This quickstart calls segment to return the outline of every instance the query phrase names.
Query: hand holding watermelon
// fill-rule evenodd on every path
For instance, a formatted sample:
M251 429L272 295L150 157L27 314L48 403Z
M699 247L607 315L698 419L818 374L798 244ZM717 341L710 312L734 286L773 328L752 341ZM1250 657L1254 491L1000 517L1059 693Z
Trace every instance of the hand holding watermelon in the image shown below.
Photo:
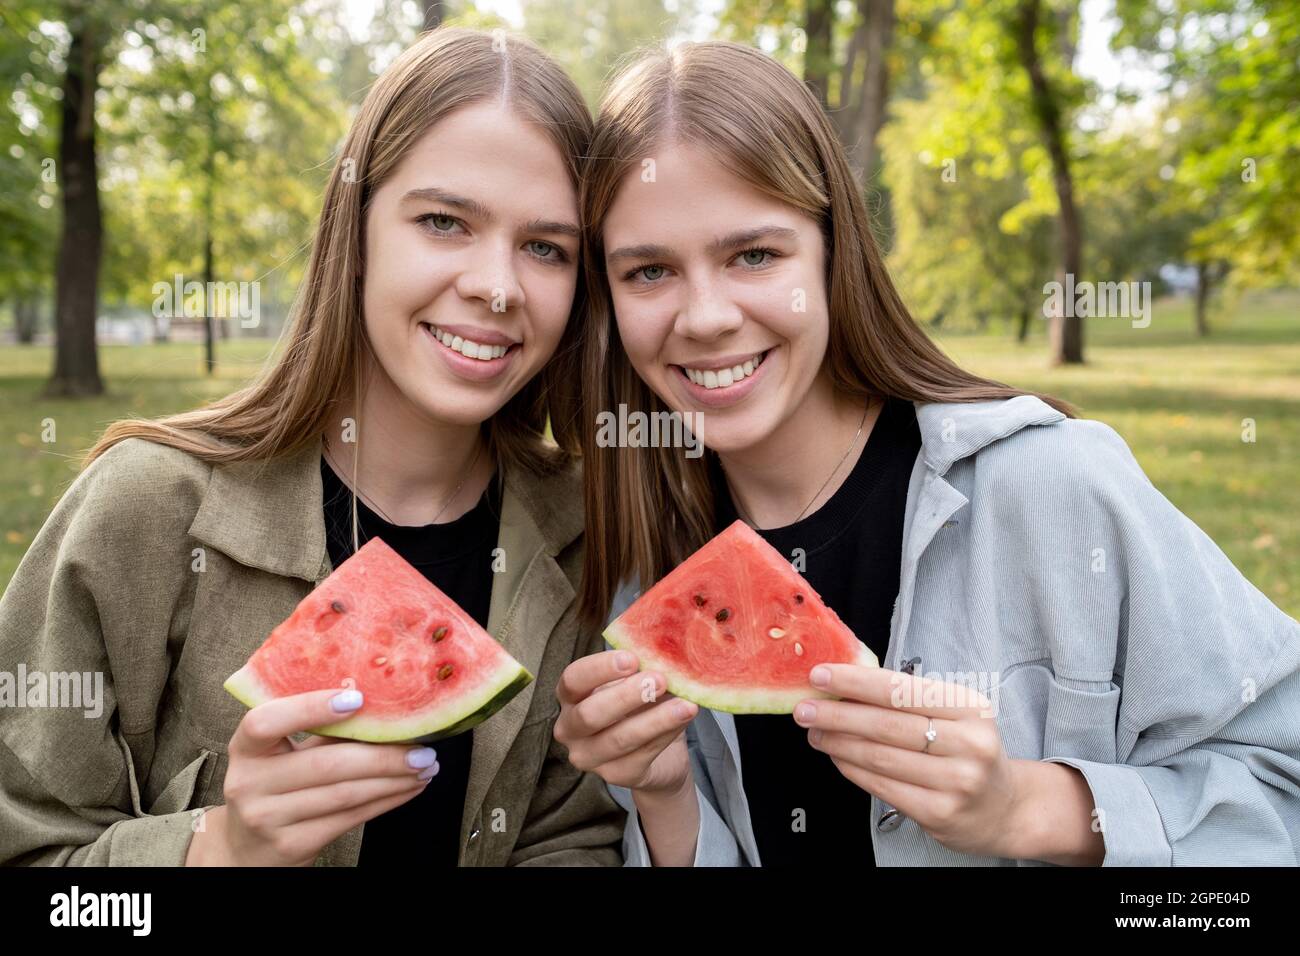
M966 686L875 668L834 664L816 667L810 676L815 686L841 700L807 699L796 706L794 720L807 729L810 746L829 755L840 773L857 786L889 803L945 846L963 853L1009 858L1052 859L1044 849L1082 827L1078 842L1088 854L1096 851L1089 844L1092 801L1086 784L1074 768L1028 760L1012 760L1005 752L989 700ZM1043 826L1049 810L1060 811L1066 822L1058 826ZM1100 863L1100 858L1067 861Z
M680 790L691 771L684 736L685 727L698 711L697 706L665 694L666 682L661 674L637 671L636 657L626 651L607 651L576 660L564 670L556 692L562 708L554 728L554 737L568 748L570 762L579 769L594 772L613 785L646 792L672 792Z
M654 865L689 865L694 856L699 823L696 790L685 739L685 728L698 712L698 706L666 694L667 682L662 674L638 671L637 657L626 651L607 651L579 659L565 669L556 692L562 707L554 728L554 737L568 748L570 762L580 769L594 772L608 783L632 789L641 825Z
M289 739L300 732L335 720L362 707L361 692L336 688L278 698L254 707L242 719L228 746L229 764L224 781L225 804L206 812L191 842L185 865L310 866L321 850L340 835L418 795L437 772L436 755L430 748L340 741L316 735L299 744Z

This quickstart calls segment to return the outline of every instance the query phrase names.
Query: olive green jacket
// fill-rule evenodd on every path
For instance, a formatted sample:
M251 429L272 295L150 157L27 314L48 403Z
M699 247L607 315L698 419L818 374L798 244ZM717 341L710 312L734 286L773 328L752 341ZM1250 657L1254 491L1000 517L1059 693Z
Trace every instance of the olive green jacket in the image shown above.
M222 803L228 742L246 710L221 685L330 570L323 516L319 444L268 462L213 466L177 450L136 438L114 446L77 477L49 517L0 600L0 682L8 671L10 702L0 694L0 863L63 865L182 865L204 809ZM576 467L547 478L515 469L506 472L498 546L505 568L494 575L488 629L537 679L474 733L471 766L461 828L461 865L619 865L624 815L598 778L576 771L552 736L559 674L572 659L604 648L600 637L578 627L574 597L581 559L581 480ZM354 865L359 857L362 825L323 848L316 865ZM102 677L97 716L87 704Z

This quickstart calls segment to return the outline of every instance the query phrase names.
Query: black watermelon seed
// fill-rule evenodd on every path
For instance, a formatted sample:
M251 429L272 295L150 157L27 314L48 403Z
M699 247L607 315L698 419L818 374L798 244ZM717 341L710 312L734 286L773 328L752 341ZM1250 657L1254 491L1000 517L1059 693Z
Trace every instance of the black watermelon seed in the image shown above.
M433 631L432 638L433 642L441 642L447 635L448 627L442 626Z
M331 609L337 613L343 613L345 610L345 605L340 601L334 599L331 603Z
M444 680L450 677L453 672L453 666L450 664L446 664L441 667L437 673L438 680Z
M706 599L702 595L696 594L693 599L696 606L702 607L706 603Z
M722 622L726 621L730 616L730 611L726 608L721 608L715 616L717 621Z
M804 603L804 596L797 592L794 596L795 603L800 604Z

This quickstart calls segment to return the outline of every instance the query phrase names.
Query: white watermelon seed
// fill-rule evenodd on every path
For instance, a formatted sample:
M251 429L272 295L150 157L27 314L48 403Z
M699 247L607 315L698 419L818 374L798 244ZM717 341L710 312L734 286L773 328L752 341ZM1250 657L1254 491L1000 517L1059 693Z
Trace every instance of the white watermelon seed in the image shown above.
M794 645L794 649L797 656L802 656L803 652L802 644L796 642Z
M785 631L778 627L771 627L768 632L770 638L777 639L784 637Z
M372 662L373 666L382 666L387 663L388 658L385 656L376 656Z

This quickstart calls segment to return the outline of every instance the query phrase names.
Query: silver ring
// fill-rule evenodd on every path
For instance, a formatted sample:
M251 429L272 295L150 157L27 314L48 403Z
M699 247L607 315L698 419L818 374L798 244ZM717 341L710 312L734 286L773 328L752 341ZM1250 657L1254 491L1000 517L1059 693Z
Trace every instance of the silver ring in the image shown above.
M933 718L928 719L928 727L925 733L926 742L921 752L926 754L930 745L937 737L937 732L934 728Z

